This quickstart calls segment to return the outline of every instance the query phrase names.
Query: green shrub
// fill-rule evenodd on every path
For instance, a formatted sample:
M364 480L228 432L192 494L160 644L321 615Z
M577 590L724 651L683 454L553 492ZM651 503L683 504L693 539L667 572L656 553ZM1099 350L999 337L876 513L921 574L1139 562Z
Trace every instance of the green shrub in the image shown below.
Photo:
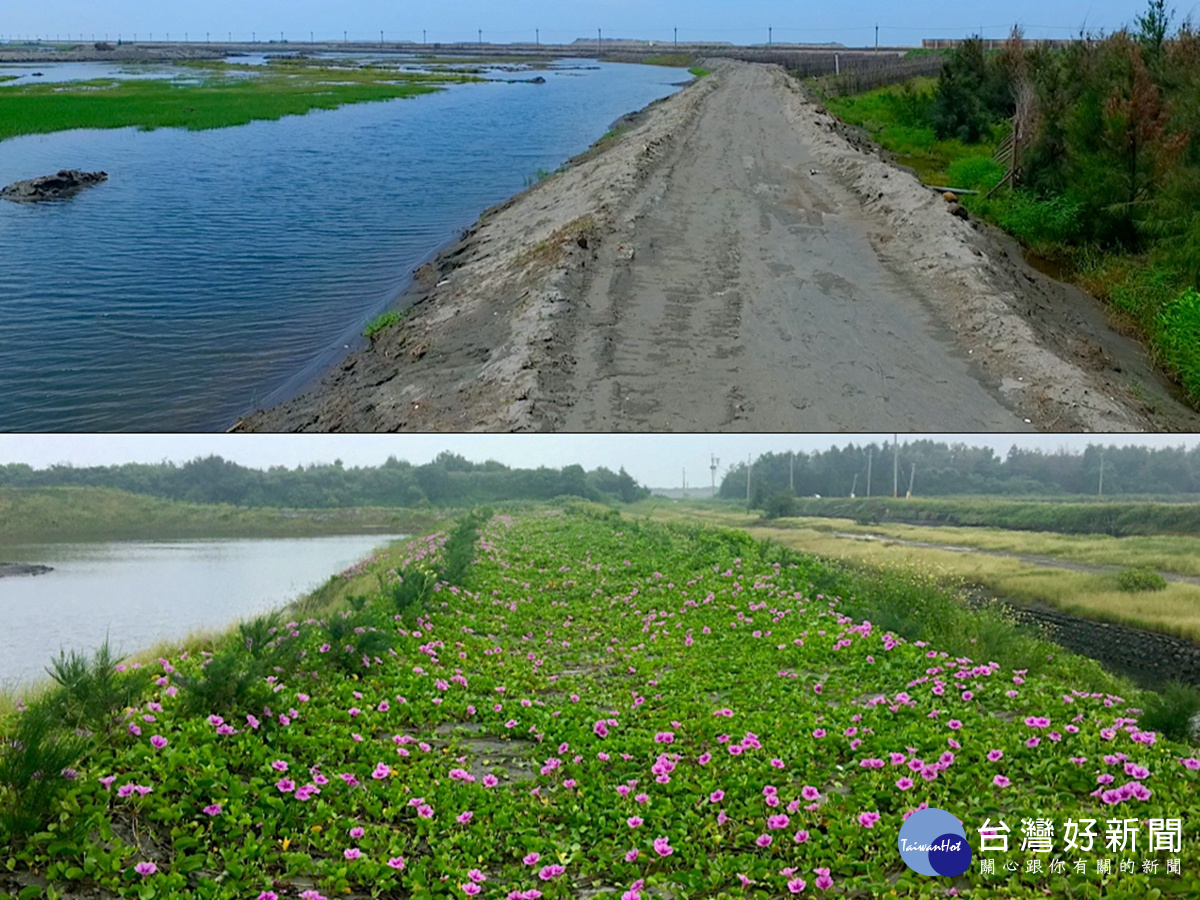
M1117 577L1117 584L1120 589L1127 592L1133 592L1156 591L1165 589L1167 584L1163 576L1153 569L1146 567L1131 567L1120 572Z
M253 656L257 658L269 655L270 645L282 620L281 614L276 611L255 617L247 622L239 623L238 630L242 646Z
M18 716L11 732L0 744L0 843L11 844L37 830L46 822L55 800L69 784L67 769L82 757L88 746L87 739L62 728L58 711L52 704L36 704Z
M783 517L791 517L796 515L796 499L793 493L787 492L781 492L771 496L766 501L763 515L763 519L775 519Z
M412 614L419 614L423 609L425 602L432 593L438 579L436 572L415 566L411 566L398 573L400 580L391 582L386 587L386 592L396 615L407 618Z
M1146 705L1137 723L1144 729L1156 731L1173 740L1188 740L1194 731L1193 721L1200 712L1200 690L1192 686L1179 682L1171 682L1161 692L1154 694Z
M175 681L180 689L181 707L185 713L193 715L221 714L228 717L259 711L270 698L271 689L265 680L267 667L264 661L245 652L239 647L232 647L215 654L207 659L196 674L175 673Z
M107 736L113 733L125 708L133 703L150 682L147 670L118 671L121 658L113 654L106 639L92 657L73 651L60 654L46 670L57 686L45 703L60 723L72 729L85 729L95 734Z
M1187 396L1195 403L1200 404L1200 293L1190 287L1163 307L1156 318L1153 342L1155 349L1165 364L1177 374Z
M394 647L394 640L390 632L379 630L363 615L348 611L332 617L326 626L330 644L329 659L344 671L353 673L370 666L374 660L387 654Z
M474 560L475 546L478 536L478 529L493 516L490 509L481 509L463 518L450 533L442 549L442 565L440 573L440 579L459 587L466 587L469 581L470 571Z

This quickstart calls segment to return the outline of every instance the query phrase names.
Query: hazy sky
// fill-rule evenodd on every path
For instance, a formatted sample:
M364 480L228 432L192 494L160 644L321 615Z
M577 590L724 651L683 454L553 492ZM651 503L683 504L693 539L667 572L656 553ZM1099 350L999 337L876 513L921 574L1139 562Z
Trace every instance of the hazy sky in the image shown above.
M39 467L65 462L79 466L131 462L183 461L213 453L251 467L331 462L340 458L348 466L381 464L390 454L417 464L427 462L446 449L478 462L493 459L514 467L561 466L578 463L589 469L604 465L615 470L622 466L641 483L654 487L680 486L684 466L690 486L708 485L710 456L719 457L718 481L728 465L765 452L802 451L891 440L891 434L611 435L552 435L0 435L0 463L23 462ZM1198 445L1200 435L1020 435L940 434L936 435L901 435L900 442L921 437L995 448L1003 456L1011 446L1080 450L1093 443L1163 447Z
M724 40L741 44L766 43L770 25L776 41L837 42L859 46L873 43L875 24L879 24L882 44L919 45L921 37L956 37L982 30L986 37L1002 37L1014 23L1021 23L1030 37L1070 37L1084 27L1109 31L1130 23L1145 6L1144 0L1010 0L985 0L967 5L957 0L915 0L906 4L879 0L844 0L840 3L804 4L774 0L575 0L521 0L411 0L401 3L378 0L345 0L336 4L315 0L206 0L186 4L164 3L159 0L45 0L39 3L9 2L0 21L0 35L64 35L146 37L203 40L206 31L216 40L233 31L235 39L279 39L281 30L289 41L308 40L309 33L340 40L344 30L360 40L377 40L381 29L388 40L420 40L424 28L430 41L474 41L482 28L484 41L506 42L532 40L537 27L543 41L562 42L595 35L598 27L608 36L669 41L676 26L681 40ZM1180 17L1195 13L1197 3L1184 0L1176 4Z

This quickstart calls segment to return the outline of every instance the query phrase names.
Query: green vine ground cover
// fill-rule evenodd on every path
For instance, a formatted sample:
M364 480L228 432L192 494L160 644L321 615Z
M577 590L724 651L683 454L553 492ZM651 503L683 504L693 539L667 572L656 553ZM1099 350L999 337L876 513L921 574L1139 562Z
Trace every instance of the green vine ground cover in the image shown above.
M653 525L580 509L495 516L482 527L473 567L450 551L456 582L429 586L446 534L414 541L400 564L384 572L359 565L346 577L376 579L377 591L268 633L252 623L214 653L180 652L142 669L146 690L63 776L47 776L59 789L43 824L13 841L0 887L23 898L98 889L101 896L160 898L476 897L527 900L823 896L1106 897L1196 896L1200 764L1193 749L1138 728L1135 702L1092 664L1039 647L1021 670L931 643L903 638L849 615L872 604L872 583L733 531ZM985 818L1011 826L1008 854L995 853L997 874L934 880L910 872L901 864L896 839L905 816L925 803L961 817L974 848ZM1096 819L1099 837L1092 853L1021 852L1021 820ZM1148 820L1182 818L1182 849L1153 851L1145 846ZM1110 818L1142 826L1136 852L1106 852L1105 824ZM1087 874L1045 872L1059 855L1085 861ZM266 678L237 678L267 659ZM1113 874L1095 873L1100 858L1113 860ZM1181 875L1166 872L1171 858L1182 859Z

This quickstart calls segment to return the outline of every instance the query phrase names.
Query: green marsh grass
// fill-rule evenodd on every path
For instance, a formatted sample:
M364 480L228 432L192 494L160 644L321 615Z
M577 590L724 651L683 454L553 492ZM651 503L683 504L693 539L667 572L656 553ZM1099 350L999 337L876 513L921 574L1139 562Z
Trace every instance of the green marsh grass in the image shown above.
M0 92L0 138L81 128L174 127L198 130L227 127L306 113L314 109L333 109L346 104L411 97L439 90L442 84L482 81L474 76L450 73L411 73L377 65L347 68L290 60L262 67L226 63L194 62L183 66L197 73L195 81L152 79L137 81L102 79L62 84L43 84L6 88Z

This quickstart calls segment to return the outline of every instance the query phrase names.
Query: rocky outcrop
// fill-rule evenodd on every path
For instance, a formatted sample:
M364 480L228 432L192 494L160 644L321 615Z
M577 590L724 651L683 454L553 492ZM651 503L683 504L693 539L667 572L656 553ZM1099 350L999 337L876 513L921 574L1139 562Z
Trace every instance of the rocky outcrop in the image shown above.
M10 563L0 562L0 578L8 576L17 576L26 575L30 576L44 574L53 571L51 567L38 564Z
M107 179L107 172L84 172L80 170L71 169L58 171L56 174L15 182L0 190L0 197L16 202L37 202L66 199L86 188L101 183Z

